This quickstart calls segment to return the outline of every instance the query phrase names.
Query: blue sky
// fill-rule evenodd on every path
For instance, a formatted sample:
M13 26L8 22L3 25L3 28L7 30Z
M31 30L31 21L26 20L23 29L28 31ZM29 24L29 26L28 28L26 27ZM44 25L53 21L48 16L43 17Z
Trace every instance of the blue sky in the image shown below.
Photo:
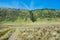
M31 10L36 9L48 8L59 9L60 9L60 0L0 0L0 8L16 8L23 9L27 9Z

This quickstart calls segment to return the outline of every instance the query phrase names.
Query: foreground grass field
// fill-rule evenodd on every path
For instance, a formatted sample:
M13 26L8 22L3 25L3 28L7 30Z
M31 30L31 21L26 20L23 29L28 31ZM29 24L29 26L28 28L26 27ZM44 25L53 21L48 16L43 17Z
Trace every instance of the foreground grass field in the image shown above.
M33 22L35 23L31 22L27 22L15 23L4 23L0 25L0 40L60 40L60 22L53 22L49 21L51 22Z

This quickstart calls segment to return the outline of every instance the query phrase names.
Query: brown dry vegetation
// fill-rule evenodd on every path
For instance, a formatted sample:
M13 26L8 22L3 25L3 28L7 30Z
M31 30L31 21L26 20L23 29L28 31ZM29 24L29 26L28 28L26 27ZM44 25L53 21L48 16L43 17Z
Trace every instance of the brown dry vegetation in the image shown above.
M0 26L0 40L60 40L60 22L33 22L35 23L29 22L31 23L27 22L23 22L25 23L5 23L1 25Z

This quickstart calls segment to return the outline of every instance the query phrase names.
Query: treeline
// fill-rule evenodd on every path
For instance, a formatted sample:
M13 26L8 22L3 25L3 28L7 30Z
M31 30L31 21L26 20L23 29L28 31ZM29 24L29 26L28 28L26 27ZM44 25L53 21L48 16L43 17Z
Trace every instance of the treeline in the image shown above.
M49 21L53 18L59 18L60 20L60 10L48 9L42 9L30 10L25 10L17 9L5 8L0 8L0 22L7 21L12 21L13 22L17 20L24 21L32 20L30 21L34 22L38 20L36 19L42 19L47 18L48 22Z

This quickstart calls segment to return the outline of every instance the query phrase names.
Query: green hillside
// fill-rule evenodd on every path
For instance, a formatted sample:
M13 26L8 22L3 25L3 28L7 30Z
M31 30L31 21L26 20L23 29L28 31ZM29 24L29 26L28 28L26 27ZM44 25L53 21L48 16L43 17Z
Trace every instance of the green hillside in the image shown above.
M29 10L20 9L8 8L0 8L0 22L18 22L31 21L33 22L38 21L52 21L50 20L55 21L59 21L60 19L60 10L50 9L41 9Z
M50 9L40 9L30 10L18 9L4 8L0 8L0 40L60 40L60 10Z

